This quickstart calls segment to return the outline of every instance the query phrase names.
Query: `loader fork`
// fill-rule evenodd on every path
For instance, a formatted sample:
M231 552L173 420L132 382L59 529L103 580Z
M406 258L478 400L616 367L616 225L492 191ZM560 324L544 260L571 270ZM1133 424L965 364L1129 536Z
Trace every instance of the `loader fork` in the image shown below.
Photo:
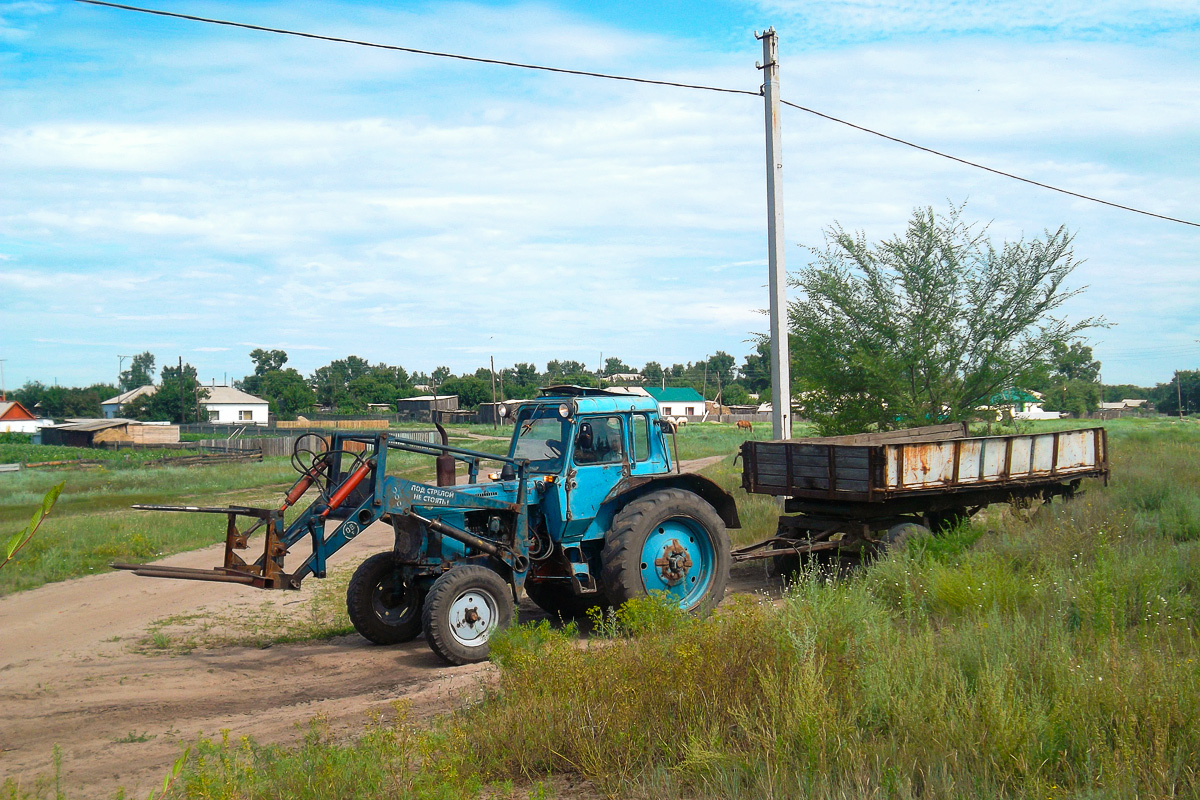
M299 588L299 584L284 569L284 557L287 553L287 547L280 537L282 531L283 509L266 509L238 506L218 507L164 506L158 505L136 505L132 508L142 510L194 513L223 514L228 516L223 566L210 569L201 569L162 565L132 564L115 562L111 565L117 569L129 570L138 576L176 578L245 584L260 588ZM249 549L249 536L261 528L265 530L262 554L255 562L249 563L234 551ZM238 517L246 517L258 520L243 531L238 529Z

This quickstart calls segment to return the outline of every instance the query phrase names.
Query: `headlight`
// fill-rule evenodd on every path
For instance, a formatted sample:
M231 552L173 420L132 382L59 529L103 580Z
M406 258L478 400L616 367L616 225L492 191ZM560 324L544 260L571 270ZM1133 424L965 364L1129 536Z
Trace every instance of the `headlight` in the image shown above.
M563 403L558 408L558 412L561 418L565 419L569 417L570 413L570 408L567 404Z

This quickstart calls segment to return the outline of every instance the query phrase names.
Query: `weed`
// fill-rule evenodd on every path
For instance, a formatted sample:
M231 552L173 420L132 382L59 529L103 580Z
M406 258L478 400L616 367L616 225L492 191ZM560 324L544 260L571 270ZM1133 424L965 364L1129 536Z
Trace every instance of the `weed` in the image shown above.
M145 731L139 734L135 731L131 731L124 736L112 740L116 744L129 743L140 743L152 740L156 738L156 734L150 734Z

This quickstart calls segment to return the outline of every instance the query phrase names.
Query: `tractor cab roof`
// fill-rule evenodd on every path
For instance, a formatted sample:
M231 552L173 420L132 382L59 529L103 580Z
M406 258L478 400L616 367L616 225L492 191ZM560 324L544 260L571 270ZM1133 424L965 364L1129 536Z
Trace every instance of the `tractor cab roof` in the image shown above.
M559 403L565 402L571 406L575 414L582 414L625 412L654 412L658 410L657 402L651 397L619 390L609 390L575 386L550 386L542 389L542 396L523 405Z

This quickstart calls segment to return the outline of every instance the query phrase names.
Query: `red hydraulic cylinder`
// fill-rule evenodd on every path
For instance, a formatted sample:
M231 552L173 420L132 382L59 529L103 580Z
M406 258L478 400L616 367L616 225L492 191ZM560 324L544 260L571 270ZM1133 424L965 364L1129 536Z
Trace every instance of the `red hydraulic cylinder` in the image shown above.
M330 498L328 508L320 515L325 518L334 510L340 506L374 467L373 462L365 462L354 471Z

